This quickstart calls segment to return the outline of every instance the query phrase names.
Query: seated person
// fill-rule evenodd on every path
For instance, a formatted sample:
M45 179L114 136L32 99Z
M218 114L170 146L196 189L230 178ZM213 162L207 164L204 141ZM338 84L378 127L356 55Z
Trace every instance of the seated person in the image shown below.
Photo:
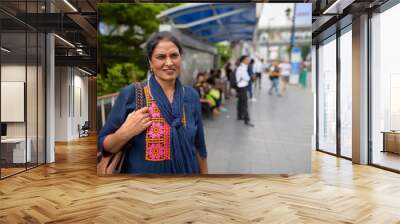
M194 84L194 88L197 90L200 97L200 99L202 110L208 118L211 115L213 102L207 98L207 94L209 90L209 86L206 81L207 78L206 73L199 73L197 74L196 83Z
M206 98L211 102L211 107L214 115L216 115L220 113L221 101L222 103L221 91L216 87L214 79L209 79L207 82L208 87L207 88L208 90L206 94Z

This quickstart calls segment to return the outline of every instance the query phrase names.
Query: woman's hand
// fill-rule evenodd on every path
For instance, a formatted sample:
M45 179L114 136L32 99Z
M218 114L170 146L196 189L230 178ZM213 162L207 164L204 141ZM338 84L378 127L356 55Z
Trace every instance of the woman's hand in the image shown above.
M118 130L114 133L107 135L103 142L103 146L106 151L113 153L119 152L128 141L135 136L138 135L151 125L151 121L150 116L148 112L148 107L143 107L145 108L140 109L129 114L124 122Z
M149 112L148 111L148 107L144 107L140 109L132 112L128 115L126 119L122 125L118 130L119 134L128 140L139 134L145 130L151 125L151 121Z

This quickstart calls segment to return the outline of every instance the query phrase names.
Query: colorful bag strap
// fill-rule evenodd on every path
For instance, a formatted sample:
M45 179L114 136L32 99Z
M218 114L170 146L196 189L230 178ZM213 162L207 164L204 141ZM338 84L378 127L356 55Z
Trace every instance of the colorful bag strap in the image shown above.
M135 102L136 106L135 110L137 110L143 107L144 107L143 92L143 87L141 83L139 82L137 82L133 85L135 85ZM131 147L131 146L128 142L122 150L121 149L122 153L121 158L115 171L113 172L114 174L119 173L121 172L122 166L125 158L126 152L127 151L125 148L126 146Z
M140 82L136 82L135 85L135 102L136 106L135 110L141 109L141 108L145 106L144 103L143 91L143 87L141 83Z

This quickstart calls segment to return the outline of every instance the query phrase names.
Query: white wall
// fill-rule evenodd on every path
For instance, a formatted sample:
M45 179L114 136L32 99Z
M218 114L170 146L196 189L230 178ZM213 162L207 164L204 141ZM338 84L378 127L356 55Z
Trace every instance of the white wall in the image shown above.
M56 67L55 70L55 141L67 141L68 137L68 127L67 123L69 114L68 113L68 99L69 101L68 90L69 83L68 68L66 67Z
M55 141L67 141L79 138L78 128L78 124L83 125L88 119L88 78L81 76L84 74L75 68L69 67L56 67L56 78L55 109L56 128ZM80 113L79 106L81 105L82 114Z
M42 68L41 66L36 67L31 65L25 66L25 64L3 64L1 67L1 80L5 82L22 82L26 83L26 107L24 102L20 112L27 115L26 121L18 122L7 122L7 137L12 138L24 138L25 134L30 141L31 154L33 163L36 159L39 158L39 163L44 163L44 150L45 145L44 138L44 127L45 123L44 118L44 88ZM13 108L7 107L2 107L1 110L10 113ZM19 90L21 94L24 94L24 90ZM25 79L27 76L27 82ZM3 95L2 97L7 97Z
M32 66L25 67L25 65L11 64L7 65L2 65L1 68L1 81L12 81L25 82L26 68L28 72L28 74L32 73L33 69L37 69ZM25 137L25 122L7 122L7 136L10 137ZM35 92L30 94L29 90L27 94L28 98L27 101L30 102L32 101L31 97L36 97L36 89ZM28 121L29 121L33 120L29 113L28 116ZM1 108L1 110L7 110L7 108Z
M20 65L16 64L12 65L4 65L4 63L1 67L1 81L4 82L23 82L27 81L25 79L26 69L25 65ZM7 122L8 126L7 128L8 130L8 136L11 137L24 137L25 135L25 127L24 122ZM1 108L1 111L9 109L7 108ZM28 70L32 69L28 67ZM4 97L3 95L2 98Z
M1 122L24 122L25 120L24 116L24 112L25 104L24 106L25 98L25 82L9 82L1 81ZM36 104L35 107L36 109Z
M4 81L20 81L25 82L25 65L2 65L1 68L1 80Z
M70 105L74 105L72 112L71 127L72 128L70 134L71 138L77 138L79 137L78 128L78 123L81 127L83 125L85 121L88 121L88 78L83 76L84 74L79 71L80 70L74 69L74 80L73 84L74 88L70 88L75 90L71 93L74 95L70 97L75 101Z

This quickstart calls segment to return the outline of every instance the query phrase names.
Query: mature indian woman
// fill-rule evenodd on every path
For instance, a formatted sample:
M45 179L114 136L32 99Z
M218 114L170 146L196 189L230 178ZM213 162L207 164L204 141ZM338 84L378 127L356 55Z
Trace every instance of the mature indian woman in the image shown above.
M109 115L106 123L99 134L99 144L100 150L104 150L110 153L116 153L122 150L127 150L123 163L121 173L156 174L207 174L208 170L207 163L207 155L201 113L201 105L197 91L191 87L183 86L179 79L182 59L182 47L178 40L169 32L161 32L152 34L146 44L145 53L151 74L149 78L143 85L144 100L146 106L136 111L135 100L135 85L132 84L122 89Z

